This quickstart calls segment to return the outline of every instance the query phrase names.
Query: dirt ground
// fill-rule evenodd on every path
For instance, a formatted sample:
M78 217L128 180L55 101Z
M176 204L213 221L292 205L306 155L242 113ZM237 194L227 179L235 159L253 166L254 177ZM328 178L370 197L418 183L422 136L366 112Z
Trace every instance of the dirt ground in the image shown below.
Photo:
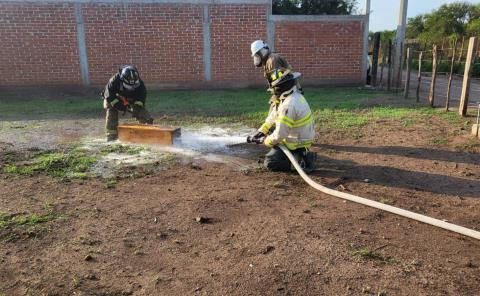
M380 211L325 195L307 186L297 174L267 172L257 168L256 158L265 150L255 146L246 153L232 153L232 163L213 162L203 158L175 162L164 168L118 180L115 186L107 186L102 179L63 180L43 175L23 176L0 173L0 212L16 215L52 211L57 217L45 223L0 228L0 295L480 295L480 241ZM318 170L313 173L314 179L327 186L471 228L480 231L480 149L477 142L472 142L468 132L432 116L431 122L404 126L397 122L375 121L361 128L362 137L352 137L349 133L320 128L314 149L319 155ZM13 152L28 151L32 138L19 127L18 146L6 144L15 134L4 135L0 156L1 162ZM433 139L450 134L448 142L435 143ZM88 130L95 135L101 130ZM77 135L73 128L72 137Z

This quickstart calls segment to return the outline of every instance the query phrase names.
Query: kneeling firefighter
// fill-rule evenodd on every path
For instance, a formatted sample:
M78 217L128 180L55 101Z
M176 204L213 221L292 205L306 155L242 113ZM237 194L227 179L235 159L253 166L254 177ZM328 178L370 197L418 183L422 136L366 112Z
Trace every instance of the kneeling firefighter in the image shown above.
M271 106L269 114L264 123L254 135L247 138L247 142L262 143L271 148L265 157L264 166L273 171L292 171L293 167L286 155L281 150L277 145L281 144L287 147L297 159L306 173L315 170L316 154L309 151L314 139L315 133L313 116L308 103L297 87L297 81L301 74L297 72L292 72L289 70L283 71L279 69L275 69L272 74L272 81L271 85L274 95L279 99Z
M153 119L145 108L146 94L146 88L144 82L140 79L138 71L134 65L127 65L122 67L121 67L117 73L111 77L101 95L104 100L104 107L106 110L106 131L107 141L115 141L118 137L117 131L118 121L118 112L129 112L142 124L153 124Z

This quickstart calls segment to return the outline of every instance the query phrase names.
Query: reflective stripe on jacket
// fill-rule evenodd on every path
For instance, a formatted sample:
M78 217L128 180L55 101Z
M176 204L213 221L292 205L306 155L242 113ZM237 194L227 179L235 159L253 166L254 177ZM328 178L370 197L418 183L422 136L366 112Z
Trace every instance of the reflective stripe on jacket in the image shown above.
M271 108L268 116L265 122L259 130L266 134L274 124L276 129L265 139L265 145L271 147L278 144L284 144L288 149L293 150L300 148L308 148L312 145L315 134L313 115L307 102L303 96L298 90L295 85L291 90L285 92L280 96L278 104L276 108Z

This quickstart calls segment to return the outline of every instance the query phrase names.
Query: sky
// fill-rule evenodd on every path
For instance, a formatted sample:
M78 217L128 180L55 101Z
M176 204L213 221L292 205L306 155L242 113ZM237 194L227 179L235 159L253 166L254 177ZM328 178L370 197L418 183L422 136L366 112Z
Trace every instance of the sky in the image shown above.
M400 5L400 0L371 0L370 30L374 32L379 31L396 29L398 21L398 16ZM407 19L415 16L419 14L428 13L446 3L458 2L458 0L409 0L408 6ZM359 6L364 9L365 0L358 0ZM476 4L480 3L480 0L461 0Z

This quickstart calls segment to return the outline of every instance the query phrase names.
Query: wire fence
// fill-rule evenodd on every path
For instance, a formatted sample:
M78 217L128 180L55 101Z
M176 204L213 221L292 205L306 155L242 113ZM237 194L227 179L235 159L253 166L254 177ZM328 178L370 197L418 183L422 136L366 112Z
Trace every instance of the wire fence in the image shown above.
M398 46L391 39L379 43L380 39L377 35L370 46L373 61L372 62L372 86L381 89L397 91L403 91L406 98L414 98L418 101L425 100L433 107L444 106L446 111L458 108L461 115L466 115L467 109L474 106L477 108L480 101L480 48L476 36L474 40L465 38L451 42L430 46L416 42L407 42ZM399 47L401 51L399 55L395 52Z

